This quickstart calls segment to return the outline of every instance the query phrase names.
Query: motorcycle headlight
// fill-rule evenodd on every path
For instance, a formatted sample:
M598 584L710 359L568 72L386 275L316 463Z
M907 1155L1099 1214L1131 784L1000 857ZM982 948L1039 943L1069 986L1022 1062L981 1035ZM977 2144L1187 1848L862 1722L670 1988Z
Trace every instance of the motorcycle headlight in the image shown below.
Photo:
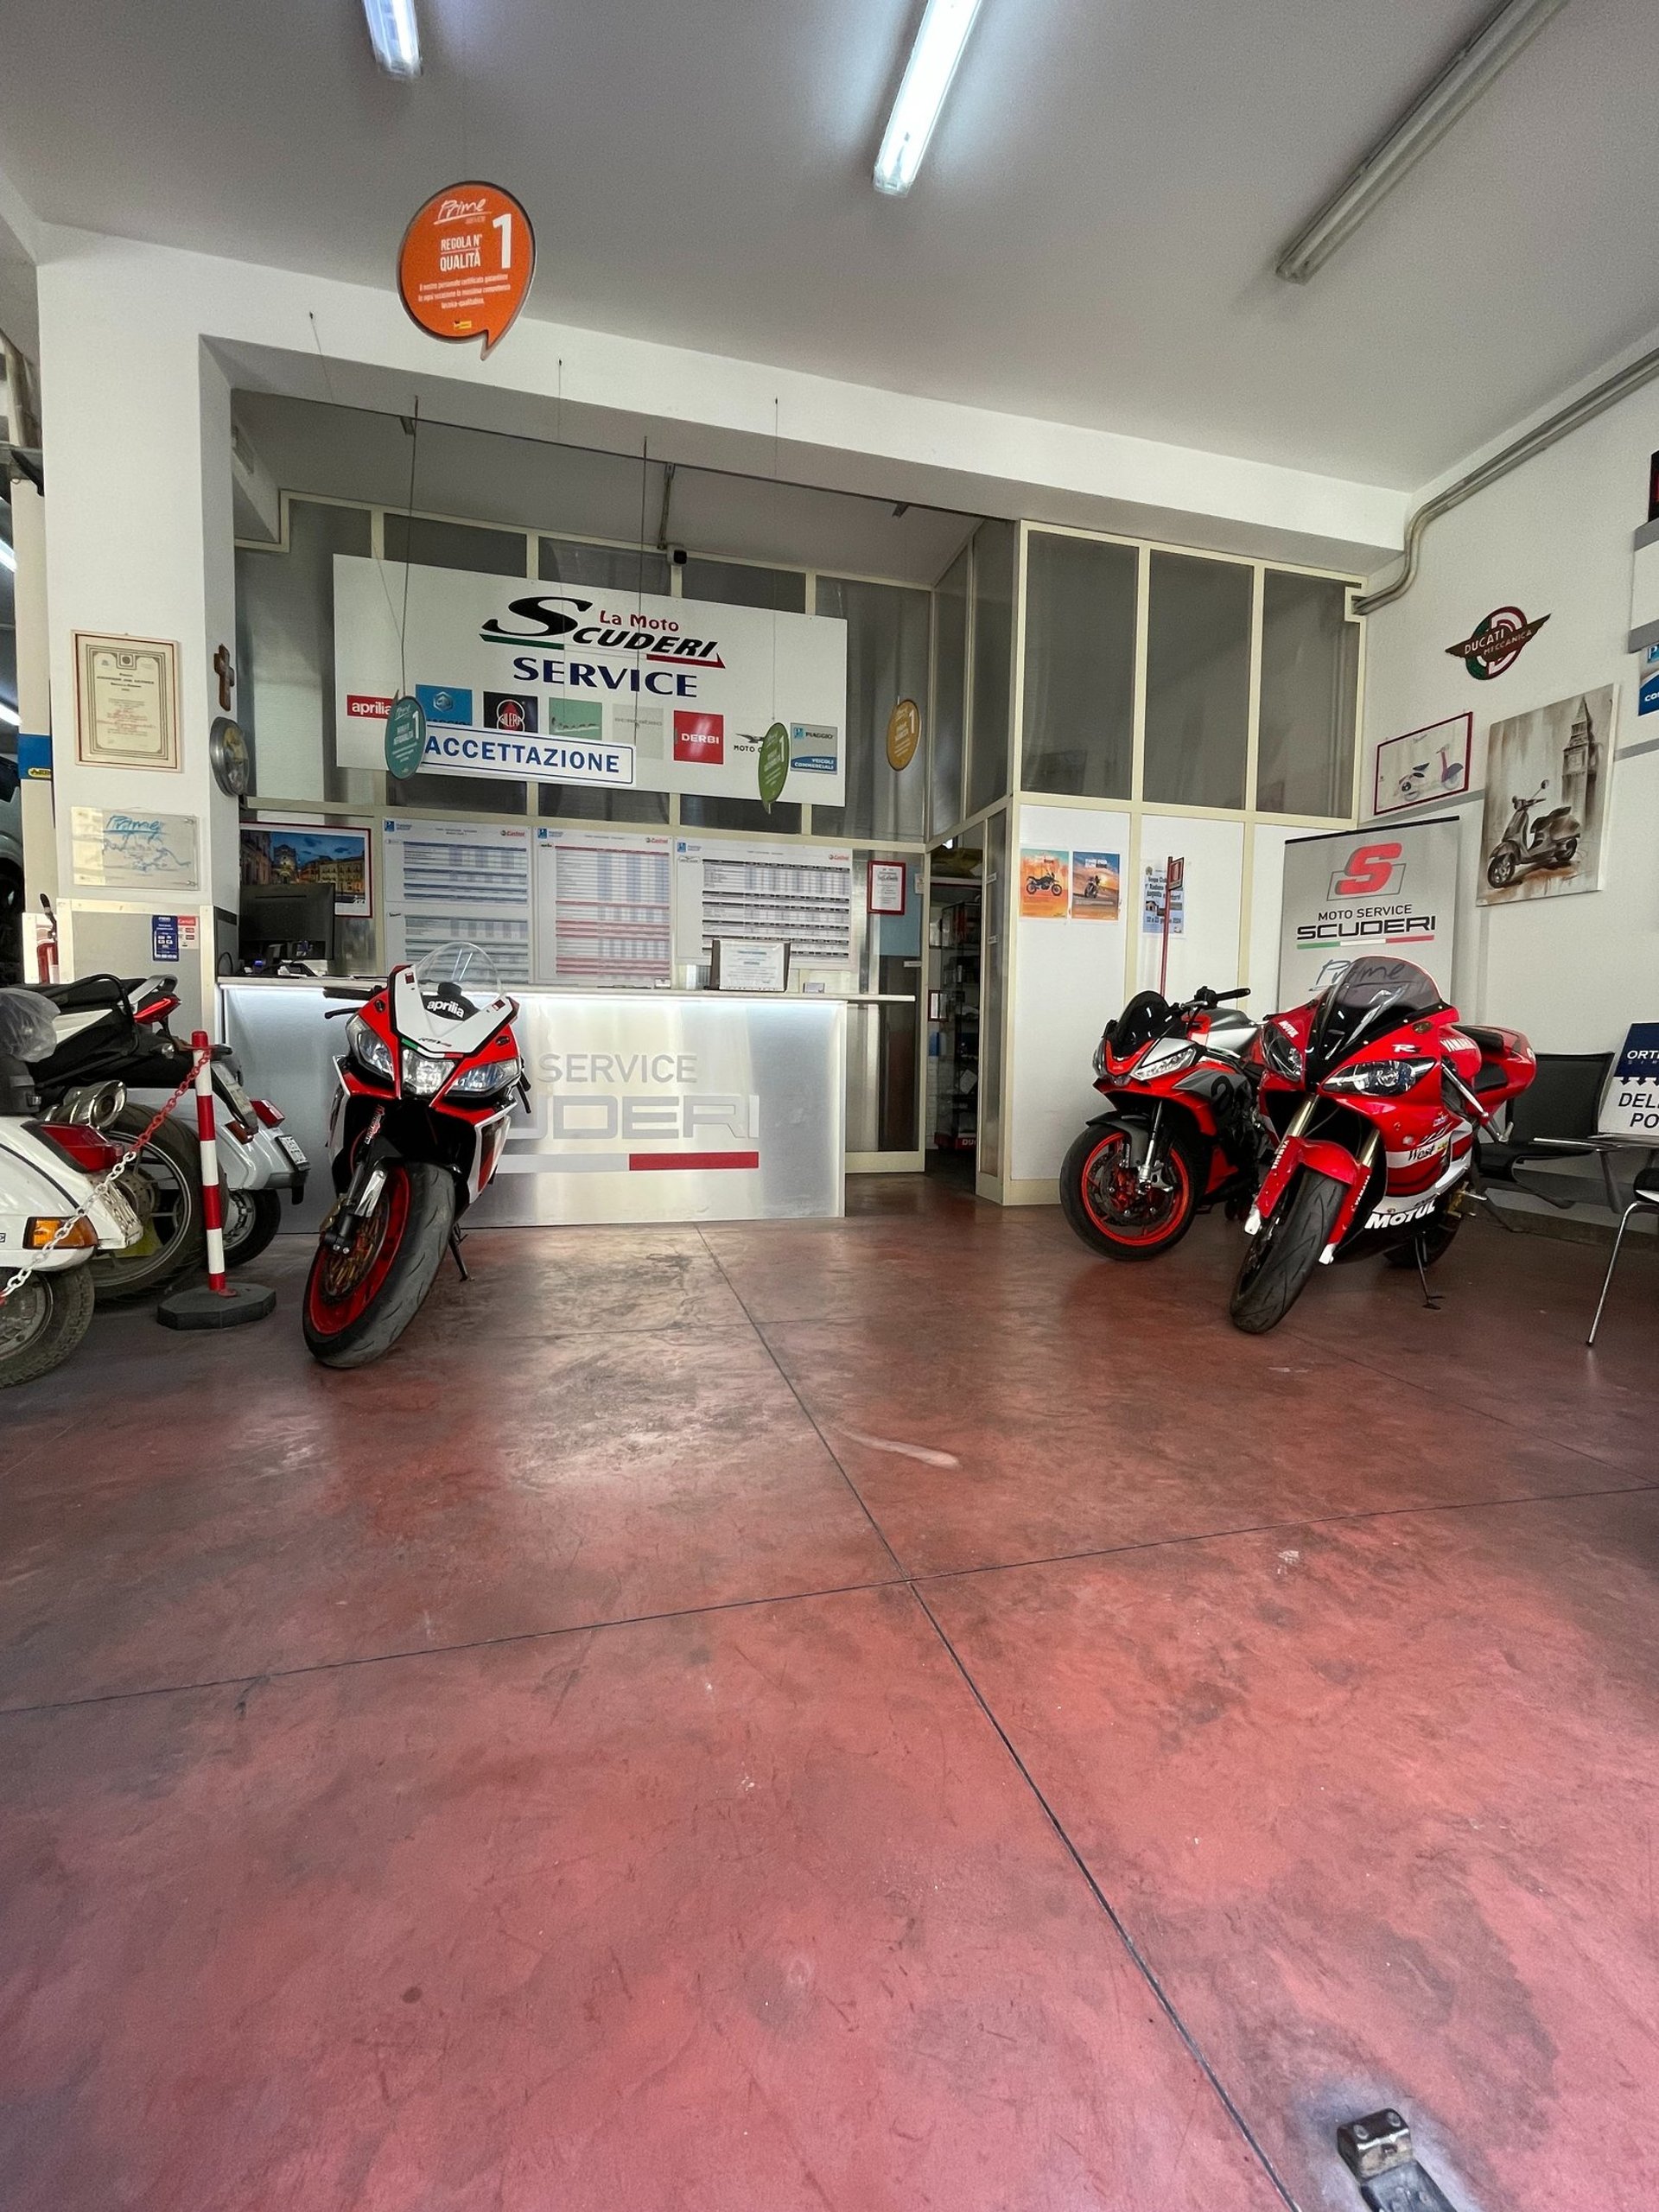
M405 1094L419 1096L431 1096L441 1088L455 1064L446 1057L430 1057L405 1045L402 1053L402 1084Z
M1263 1057L1270 1070L1283 1079L1298 1083L1303 1079L1304 1071L1303 1057L1299 1049L1274 1022L1269 1021L1263 1025L1261 1033Z
M353 1057L367 1070L390 1082L394 1075L391 1048L360 1016L352 1016L348 1025L348 1045Z
M1372 1096L1395 1096L1410 1090L1436 1063L1428 1058L1403 1058L1386 1062L1373 1062L1338 1071L1327 1078L1324 1086L1328 1090L1352 1092Z
M517 1081L520 1071L518 1059L513 1057L494 1062L482 1063L466 1070L456 1078L451 1094L488 1095L505 1089Z
M1199 1047L1183 1039L1178 1038L1155 1042L1149 1046L1137 1062L1133 1072L1136 1081L1166 1077L1193 1064L1199 1058Z

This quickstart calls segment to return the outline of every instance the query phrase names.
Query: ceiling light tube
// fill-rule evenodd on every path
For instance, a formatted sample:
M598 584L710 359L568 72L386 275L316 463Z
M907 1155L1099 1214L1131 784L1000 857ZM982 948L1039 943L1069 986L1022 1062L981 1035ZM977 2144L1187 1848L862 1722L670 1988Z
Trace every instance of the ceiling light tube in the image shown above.
M905 194L913 185L979 9L981 0L928 0L874 168L876 189L893 197Z
M0 538L0 566L15 573L16 569L16 556L12 544Z
M14 728L21 728L20 715L16 710L3 702L0 702L0 723Z
M1276 275L1289 282L1303 283L1345 242L1414 164L1491 85L1566 0L1506 0L1457 54L1428 88L1281 253L1275 264Z
M383 70L397 79L410 79L420 75L422 64L418 28L415 10L415 0L364 0L365 15L376 58Z

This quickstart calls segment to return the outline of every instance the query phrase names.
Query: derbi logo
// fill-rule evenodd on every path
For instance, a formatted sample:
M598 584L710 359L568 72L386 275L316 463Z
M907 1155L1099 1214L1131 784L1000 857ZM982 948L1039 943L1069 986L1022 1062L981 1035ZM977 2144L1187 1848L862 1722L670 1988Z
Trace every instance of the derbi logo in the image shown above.
M1355 848L1331 880L1330 896L1344 898L1376 896L1397 891L1402 885L1405 870L1400 842L1369 843Z

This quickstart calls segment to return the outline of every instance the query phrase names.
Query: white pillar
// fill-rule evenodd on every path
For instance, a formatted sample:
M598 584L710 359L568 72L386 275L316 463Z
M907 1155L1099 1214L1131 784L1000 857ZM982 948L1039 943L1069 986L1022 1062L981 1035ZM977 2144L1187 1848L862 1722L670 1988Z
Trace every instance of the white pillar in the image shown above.
M63 973L150 971L153 912L195 916L198 951L177 963L186 1026L213 1027L215 950L233 948L239 871L238 804L215 785L207 746L219 694L212 659L219 645L235 649L229 380L214 353L164 297L116 282L93 259L72 256L39 267L53 743ZM77 632L164 641L177 645L180 766L174 771L92 765L77 758ZM199 874L194 890L112 888L76 878L73 842L75 809L188 817L195 823Z
M16 570L15 582L19 734L49 733L51 721L44 501L31 480L18 474L9 486ZM58 887L52 782L32 778L24 779L20 791L27 912L40 913L42 893L55 904ZM25 979L34 980L34 965L26 959Z

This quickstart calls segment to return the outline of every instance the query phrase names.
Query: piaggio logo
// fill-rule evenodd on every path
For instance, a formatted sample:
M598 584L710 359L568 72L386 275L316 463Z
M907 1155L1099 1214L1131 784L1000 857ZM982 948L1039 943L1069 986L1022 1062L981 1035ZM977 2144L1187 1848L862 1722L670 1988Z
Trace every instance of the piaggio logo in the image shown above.
M1551 618L1548 615L1529 620L1519 607L1505 607L1494 610L1480 620L1469 638L1444 650L1451 657L1462 658L1470 675L1477 680L1493 680L1511 666L1524 646Z
M1400 842L1368 843L1355 848L1331 879L1330 895L1334 898L1376 897L1400 890L1406 871Z

